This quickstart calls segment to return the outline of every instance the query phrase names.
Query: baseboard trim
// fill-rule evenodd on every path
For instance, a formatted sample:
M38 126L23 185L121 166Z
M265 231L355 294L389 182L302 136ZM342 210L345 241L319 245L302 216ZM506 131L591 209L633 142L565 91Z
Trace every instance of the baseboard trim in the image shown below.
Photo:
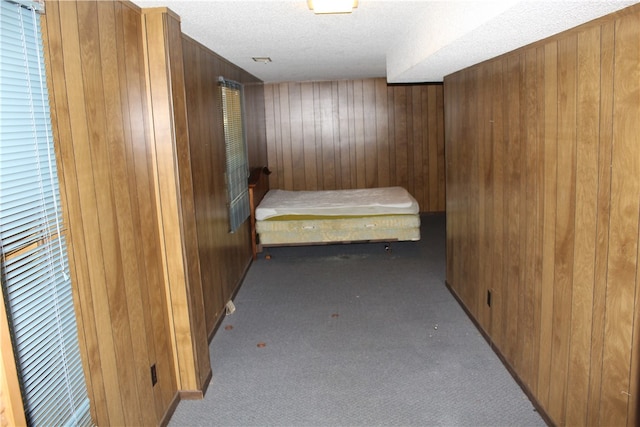
M207 376L203 382L202 387L202 396L206 395L207 390L210 383L212 379L212 370L210 369Z
M250 267L253 261L252 257L250 256L248 261L245 266L241 277L236 284L230 298L232 301L236 296L242 285ZM208 343L210 344L219 328L226 316L226 310L222 309L220 314L208 336Z
M180 397L180 400L201 400L205 397L203 391L199 390L179 390L178 393Z
M173 398L170 404L161 420L160 419L159 425L160 427L164 427L168 426L169 422L177 407L181 399L179 393L176 393Z
M445 280L445 285L480 333L500 360L507 370L529 399L536 410L547 425L551 427L555 427L556 425L548 414L540 404L537 399L526 384L521 379L510 363L509 363L500 350L494 343L491 338L481 326L477 320L468 309L459 296L451 286L448 281Z
M202 391L198 390L185 390L177 391L172 400L167 410L162 418L159 423L159 427L166 427L179 404L181 400L202 400L211 381L212 377L212 371L210 370L208 375L204 382Z

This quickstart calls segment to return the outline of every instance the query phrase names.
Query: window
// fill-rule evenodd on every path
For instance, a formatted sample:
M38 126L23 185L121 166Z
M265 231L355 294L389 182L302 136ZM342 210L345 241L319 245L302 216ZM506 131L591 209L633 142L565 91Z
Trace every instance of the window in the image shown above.
M223 115L226 151L226 179L230 220L230 231L235 232L238 228L249 216L249 203L248 182L249 172L244 128L243 117L243 93L242 86L238 83L220 77L220 83L222 98Z
M0 262L2 287L20 379L27 422L31 425L91 425L89 402L82 368L66 254L66 246L61 218L56 165L52 137L39 17L36 11L40 3L25 1L21 4L0 0Z

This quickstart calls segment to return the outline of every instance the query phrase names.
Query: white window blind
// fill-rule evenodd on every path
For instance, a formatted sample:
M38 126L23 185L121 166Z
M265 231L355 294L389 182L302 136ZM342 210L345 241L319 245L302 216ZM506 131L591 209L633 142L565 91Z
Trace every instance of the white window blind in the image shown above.
M238 83L220 78L220 83L222 99L226 154L226 175L230 221L230 231L235 232L238 228L250 215L248 185L249 170L248 163L243 118L243 95L242 86Z
M20 378L26 417L29 424L36 426L91 425L88 396L82 368L66 254L66 247L61 221L60 202L50 118L39 16L34 9L40 5L34 2L18 3L0 0L0 254L2 287Z

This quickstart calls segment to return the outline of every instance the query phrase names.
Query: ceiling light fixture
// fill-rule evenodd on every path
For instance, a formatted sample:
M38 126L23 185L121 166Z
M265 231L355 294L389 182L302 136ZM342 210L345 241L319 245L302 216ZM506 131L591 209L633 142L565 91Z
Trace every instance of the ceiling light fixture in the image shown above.
M307 0L307 2L309 9L313 10L315 14L328 14L351 13L353 9L358 7L358 0Z
M252 57L253 61L262 63L266 64L272 62L271 58L269 57Z

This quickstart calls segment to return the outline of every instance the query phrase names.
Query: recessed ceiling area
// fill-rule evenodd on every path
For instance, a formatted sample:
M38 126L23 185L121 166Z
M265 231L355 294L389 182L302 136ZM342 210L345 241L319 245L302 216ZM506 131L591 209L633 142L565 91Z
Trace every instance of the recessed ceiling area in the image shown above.
M477 1L439 0L388 1L361 0L351 14L315 14L308 8L306 0L212 0L208 1L160 0L133 0L140 7L166 6L181 17L182 31L229 61L267 82L334 80L385 77L389 83L439 82L448 74L568 29L636 3L640 0L527 0ZM272 61L253 61L254 57L269 57Z

